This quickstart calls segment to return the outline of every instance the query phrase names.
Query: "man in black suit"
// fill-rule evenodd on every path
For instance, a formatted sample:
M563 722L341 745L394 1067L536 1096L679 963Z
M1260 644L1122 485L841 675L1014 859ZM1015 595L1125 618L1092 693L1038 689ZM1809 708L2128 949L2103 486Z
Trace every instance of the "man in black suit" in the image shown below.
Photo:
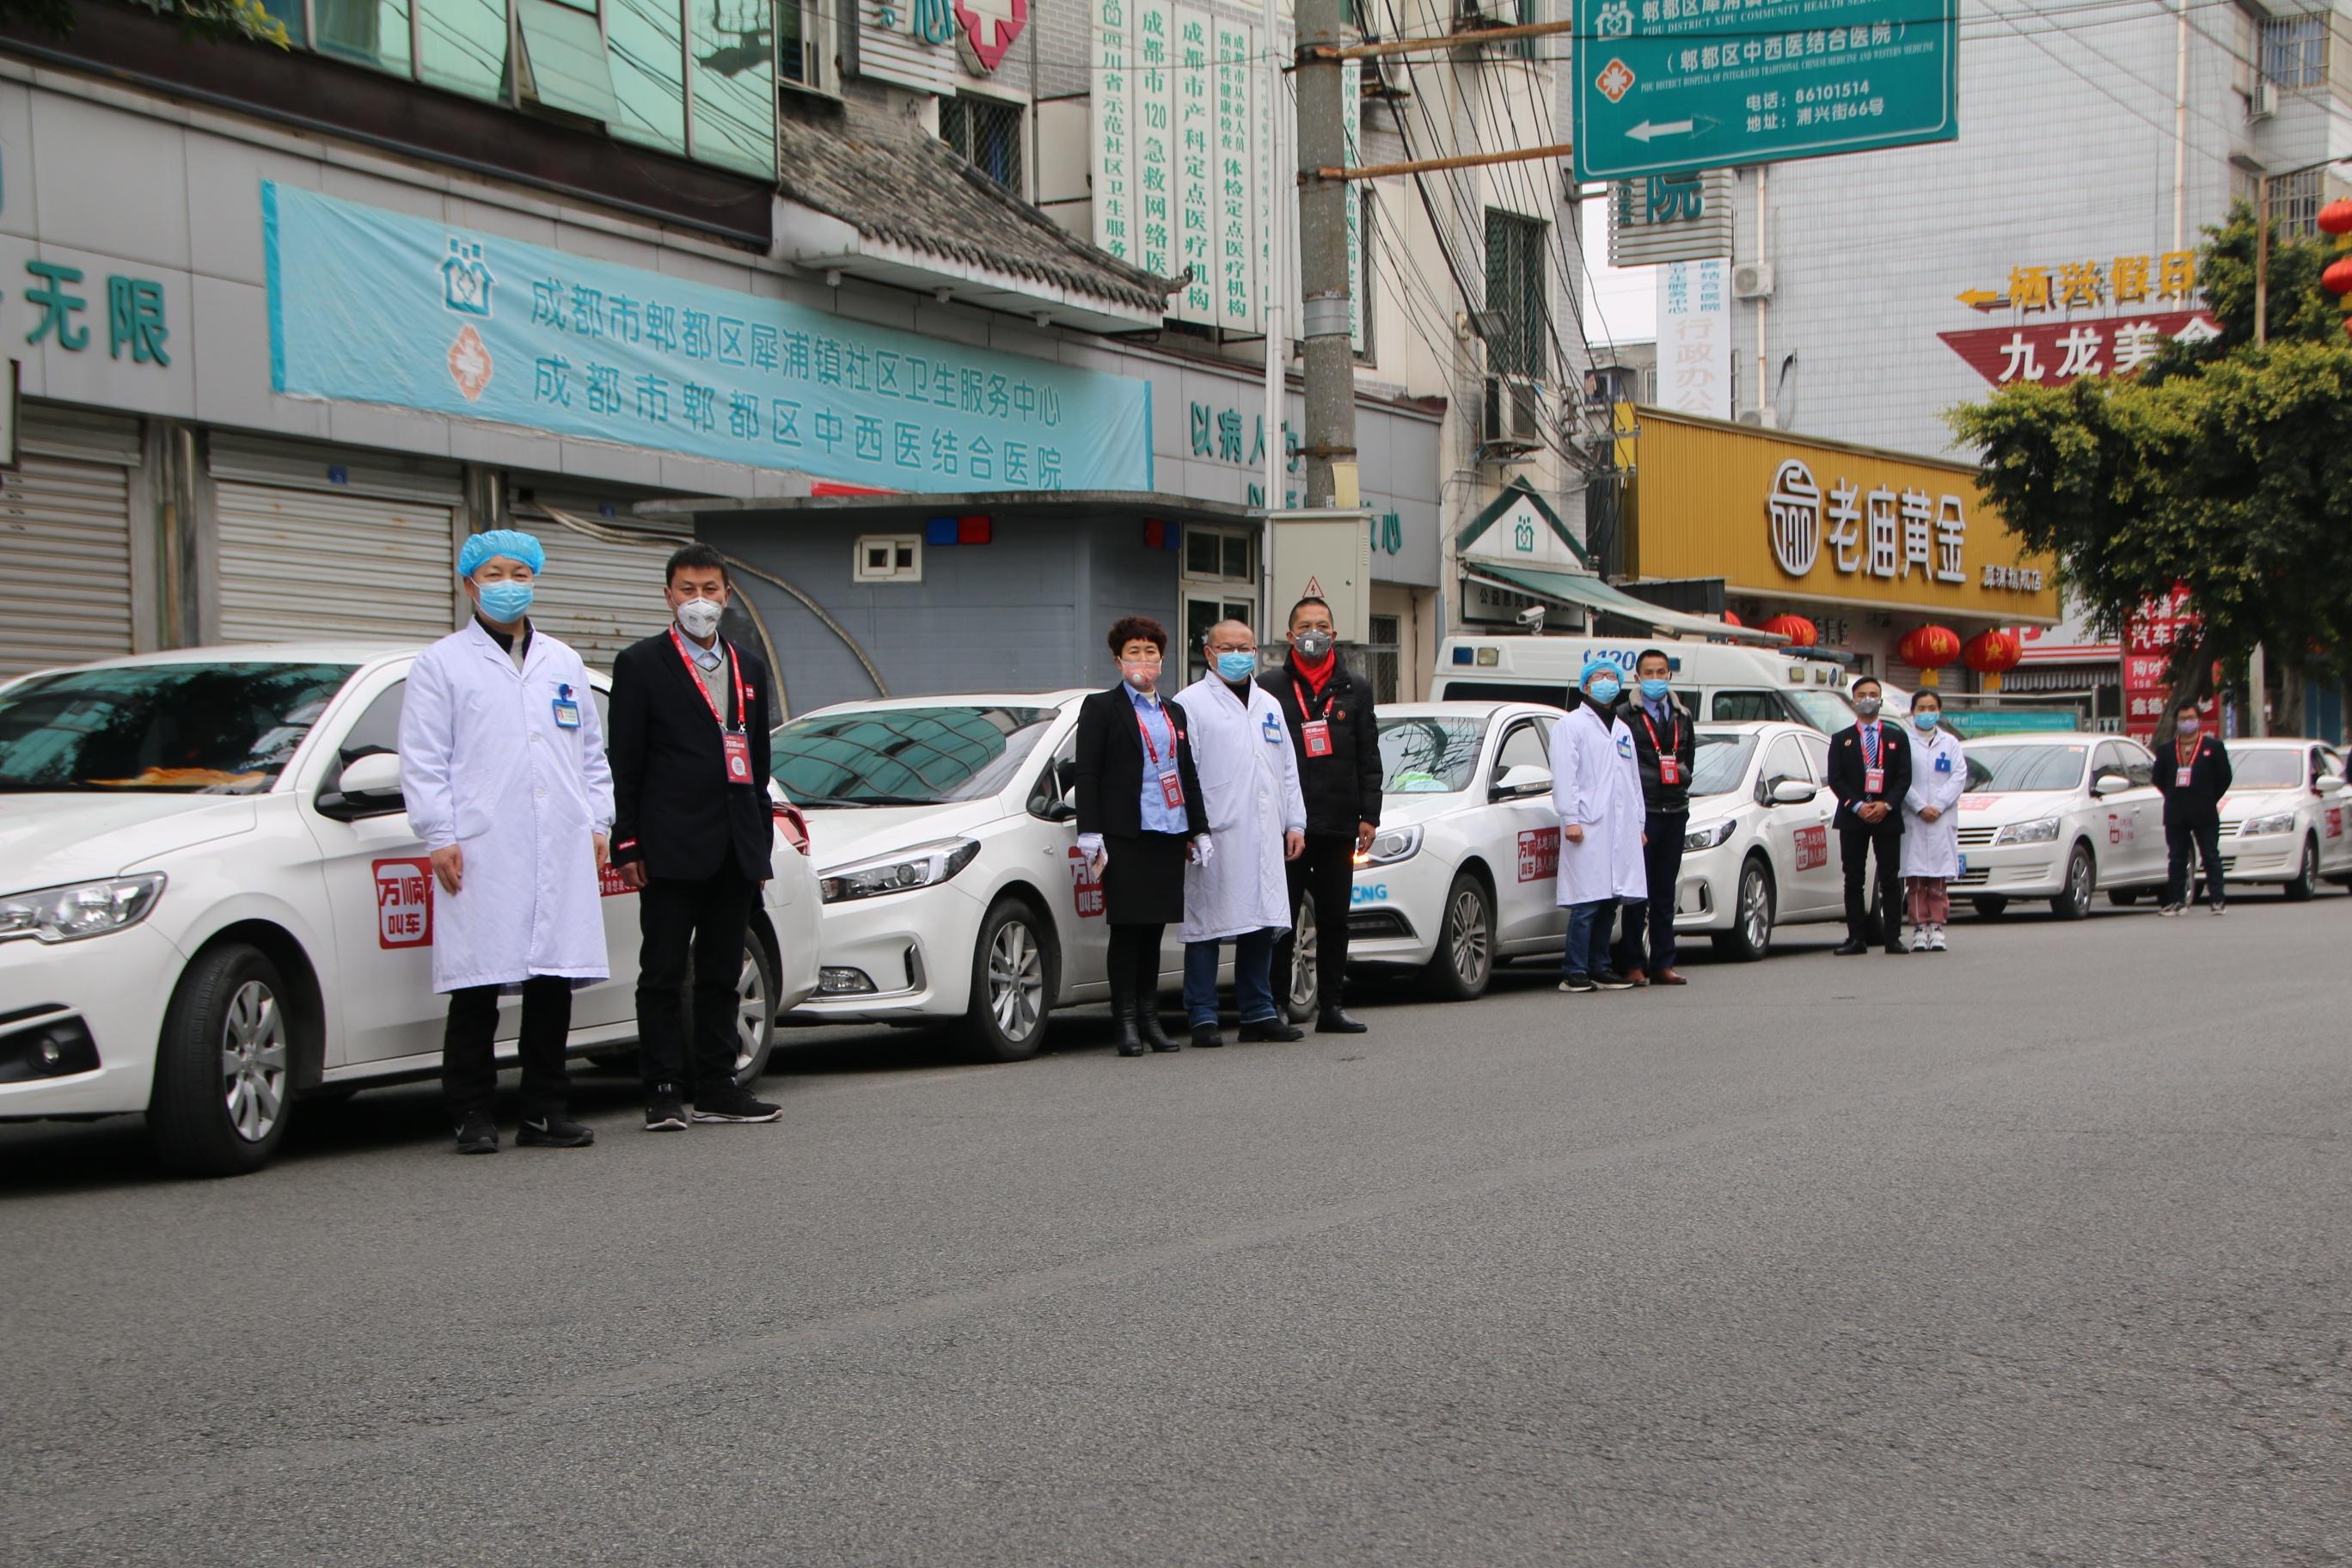
M1866 675L1853 682L1852 698L1860 721L1832 737L1827 782L1836 800L1843 875L1848 940L1833 951L1842 956L1868 952L1868 905L1864 879L1865 861L1874 852L1885 952L1895 956L1905 952L1901 941L1902 909L1898 880L1904 800L1911 780L1911 753L1898 725L1880 721L1883 692L1880 681Z
M2234 774L2223 742L2203 733L2197 702L2189 700L2177 705L2173 740L2156 749L2154 780L2163 796L2163 824L2168 843L2168 876L2160 915L2179 916L2193 890L2193 856L2201 854L2210 912L2220 916L2226 910L2220 844L2220 800L2231 788Z
M709 545L679 548L667 561L666 595L676 620L663 631L624 650L614 661L609 742L616 809L612 859L626 886L639 889L642 942L636 1000L648 1131L683 1131L688 1123L680 1089L691 1089L694 1123L767 1122L782 1112L735 1083L737 987L751 914L772 871L773 828L766 784L770 771L769 674L760 658L717 635L730 590L722 556ZM688 1078L684 991L692 951L694 1064Z

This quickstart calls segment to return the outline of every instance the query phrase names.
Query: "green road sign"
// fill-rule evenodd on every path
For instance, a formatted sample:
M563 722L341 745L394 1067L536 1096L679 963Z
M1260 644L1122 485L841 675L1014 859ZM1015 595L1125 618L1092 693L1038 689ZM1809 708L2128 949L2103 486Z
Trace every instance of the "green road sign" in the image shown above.
M1957 138L1955 0L1575 0L1573 173L1584 182L1790 160Z

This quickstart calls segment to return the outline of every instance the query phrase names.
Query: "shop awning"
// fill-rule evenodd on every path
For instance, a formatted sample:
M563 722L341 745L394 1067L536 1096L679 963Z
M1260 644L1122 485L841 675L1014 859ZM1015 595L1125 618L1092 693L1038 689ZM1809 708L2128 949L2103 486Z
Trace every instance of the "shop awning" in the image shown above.
M1767 646L1782 646L1788 639L1778 635L1669 609L1635 597L1593 576L1466 559L1460 563L1465 577L1502 589L1525 594L1557 604L1634 620L1658 630Z

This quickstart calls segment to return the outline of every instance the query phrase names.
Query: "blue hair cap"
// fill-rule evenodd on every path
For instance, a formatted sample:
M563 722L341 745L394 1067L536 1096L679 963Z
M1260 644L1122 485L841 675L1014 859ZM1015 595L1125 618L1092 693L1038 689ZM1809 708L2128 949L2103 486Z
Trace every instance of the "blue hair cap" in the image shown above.
M1605 659L1595 658L1586 663L1580 676L1579 682L1580 687L1589 684L1596 673L1607 673L1620 679L1622 685L1622 672L1617 665Z
M530 567L535 575L544 569L545 551L537 537L519 530L499 529L469 535L460 548L457 563L457 575L468 578L485 562L499 555L516 560Z

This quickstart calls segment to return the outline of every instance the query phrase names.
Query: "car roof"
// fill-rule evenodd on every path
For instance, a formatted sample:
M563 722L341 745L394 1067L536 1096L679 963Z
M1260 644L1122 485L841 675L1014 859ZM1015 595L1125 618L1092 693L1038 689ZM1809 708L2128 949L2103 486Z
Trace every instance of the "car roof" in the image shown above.
M31 673L50 673L68 668L137 668L194 663L278 663L299 664L335 663L365 664L378 659L419 655L429 644L404 639L379 638L320 640L271 643L208 645L53 666Z
M1696 727L1700 733L1754 734L1784 731L1826 736L1813 726L1790 721L1698 721Z
M2271 736L2257 738L2229 738L2224 744L2232 751L2273 748L2279 749L2293 748L2299 750L2317 746L2333 750L2339 749L2335 743L2316 739Z
M1505 710L1559 715L1567 710L1531 699L1512 700L1436 700L1379 704L1376 712L1380 720L1443 717L1486 719Z
M1996 731L1972 737L1964 737L1964 745L1970 747L1986 744L2065 745L2078 746L2107 741L2136 741L2136 737L2116 732L2078 731Z
M1070 688L1046 691L947 693L844 700L793 715L786 722L844 712L895 710L948 706L1066 707L1094 693L1096 688Z

